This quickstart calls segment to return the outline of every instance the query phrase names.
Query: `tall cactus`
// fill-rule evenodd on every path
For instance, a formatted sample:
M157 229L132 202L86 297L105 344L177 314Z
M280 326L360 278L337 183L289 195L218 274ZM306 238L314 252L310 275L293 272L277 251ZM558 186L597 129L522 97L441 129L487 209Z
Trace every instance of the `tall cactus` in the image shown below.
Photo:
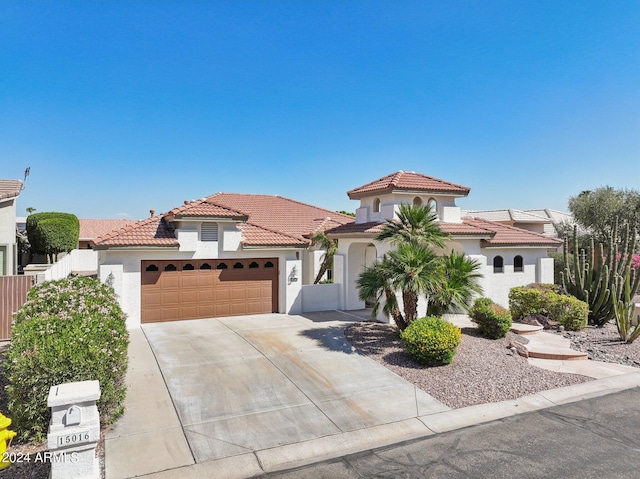
M623 238L619 238L617 221L608 239L608 247L605 254L604 244L599 243L597 257L593 239L587 249L578 249L577 234L577 227L574 227L572 242L574 252L573 257L573 272L569 265L568 242L564 243L564 270L561 274L563 286L566 292L589 304L589 323L601 327L614 318L620 301L626 304L623 286L628 280L630 291L636 292L640 286L640 271L631 268L636 244L637 234L636 229L630 236L627 224Z

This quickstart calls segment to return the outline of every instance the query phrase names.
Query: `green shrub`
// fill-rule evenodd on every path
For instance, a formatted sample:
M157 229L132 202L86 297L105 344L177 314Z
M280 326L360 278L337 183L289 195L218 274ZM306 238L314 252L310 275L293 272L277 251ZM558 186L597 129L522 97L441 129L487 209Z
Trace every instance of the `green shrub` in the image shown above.
M33 253L40 254L48 254L51 260L56 259L58 254L62 252L68 252L77 247L79 236L79 220L75 215L67 213L51 212L44 212L28 215L26 223L26 230L30 245Z
M581 330L587 325L588 311L588 304L574 297L560 294L557 285L535 284L524 287L516 287L511 289L509 295L509 304L513 320L519 320L531 315L539 314L547 316L556 321L569 330Z
M457 346L461 343L461 332L459 328L441 318L433 316L429 316L412 322L405 330L401 332L401 338L405 346L406 351L417 361L428 366L437 366L451 363L455 354Z
M478 332L484 337L491 339L497 339L505 337L512 325L511 315L508 310L496 304L490 298L478 298L475 302L469 313L472 321L478 325Z
M125 323L125 316L118 304L113 289L97 280L81 277L72 277L57 281L47 282L31 289L25 303L15 316L10 345L4 365L11 418L21 438L27 440L41 440L46 436L50 414L47 404L47 397L51 386L68 382L91 380L99 380L101 396L97 404L103 424L112 422L122 414L126 390L124 379L127 367L128 334Z
M545 293L542 289L525 286L521 287L515 287L510 290L509 297L509 308L513 320L519 320L528 316L536 314L548 315L550 313L546 308L546 304L544 300Z
M550 317L556 320L568 330L573 330L577 331L582 329L587 326L589 309L588 304L572 296L562 295L553 293L549 295L549 304L548 306Z

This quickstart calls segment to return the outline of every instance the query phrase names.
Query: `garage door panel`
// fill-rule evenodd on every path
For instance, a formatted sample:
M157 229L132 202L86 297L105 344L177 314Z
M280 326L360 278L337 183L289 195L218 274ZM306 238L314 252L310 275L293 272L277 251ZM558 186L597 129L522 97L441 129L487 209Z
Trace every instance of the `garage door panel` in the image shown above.
M142 261L141 298L142 322L172 321L176 320L277 312L278 295L277 258L249 260L180 260ZM226 264L228 269L216 269L222 263ZM267 268L263 267L268 261L275 267ZM164 271L167 266L174 270ZM243 268L232 268L241 264Z
M180 273L180 287L185 288L194 288L194 289L198 287L198 280L197 275L190 271Z

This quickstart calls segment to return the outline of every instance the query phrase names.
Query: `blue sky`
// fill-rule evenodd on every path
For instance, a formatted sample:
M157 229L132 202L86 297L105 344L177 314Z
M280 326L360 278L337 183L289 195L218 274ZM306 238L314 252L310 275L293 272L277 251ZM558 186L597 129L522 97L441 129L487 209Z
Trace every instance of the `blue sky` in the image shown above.
M27 165L32 170L18 204L19 216L30 206L40 211L69 211L83 218L145 218L151 208L159 212L220 191L276 194L336 210L355 210L357 205L344 192L399 169L415 171L472 187L469 197L458 202L464 209L551 208L566 210L568 196L603 185L637 189L640 160L640 2L636 1L280 1L170 1L44 2L0 0L0 178L21 178Z

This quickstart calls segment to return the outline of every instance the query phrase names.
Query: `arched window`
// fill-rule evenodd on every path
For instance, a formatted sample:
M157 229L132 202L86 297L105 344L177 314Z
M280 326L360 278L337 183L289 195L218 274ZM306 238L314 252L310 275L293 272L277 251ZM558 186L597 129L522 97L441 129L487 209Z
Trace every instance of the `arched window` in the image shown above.
M514 257L514 272L523 272L524 270L523 261L523 257L519 255L518 255Z
M427 203L427 205L432 212L436 212L437 210L437 201L434 199L436 198L430 198Z
M502 256L495 256L493 260L493 272L496 273L503 273L504 269L504 265Z
M236 262L233 266L234 269L243 269L244 267L244 265L240 262Z
M264 266L266 268L272 268L274 267L274 263L270 261L267 261Z
M158 271L158 266L154 264L151 264L147 266L145 270L148 271Z
M212 269L210 264L208 263L204 263L200 265L200 269L203 270L210 270Z
M250 263L249 268L252 269L259 268L259 266L257 262L254 261Z
M177 269L177 267L173 264L170 263L165 266L164 271L176 271Z
M188 264L184 264L182 270L194 270L195 268L193 264L187 263Z
M380 207L381 203L379 198L377 198L374 200L373 207L373 212L380 212Z
M218 263L217 268L219 270L228 269L228 265L227 267L226 263L220 262L222 263Z
M422 206L422 199L419 197L415 197L413 200L413 206L417 207Z

